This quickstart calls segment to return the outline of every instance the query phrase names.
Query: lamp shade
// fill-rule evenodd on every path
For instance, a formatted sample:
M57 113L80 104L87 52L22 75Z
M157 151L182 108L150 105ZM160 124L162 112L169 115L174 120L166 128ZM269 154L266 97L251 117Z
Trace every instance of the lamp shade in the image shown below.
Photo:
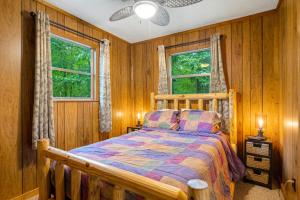
M265 114L259 113L261 114L256 114L255 117L256 129L259 130L266 130L267 126L267 115Z

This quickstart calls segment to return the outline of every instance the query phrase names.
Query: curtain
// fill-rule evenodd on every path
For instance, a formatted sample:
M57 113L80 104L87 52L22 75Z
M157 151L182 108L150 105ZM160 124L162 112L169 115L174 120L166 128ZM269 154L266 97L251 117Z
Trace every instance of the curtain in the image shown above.
M33 149L37 149L37 143L38 139L46 138L50 140L50 145L55 146L55 138L54 127L53 110L52 87L51 55L50 34L50 24L48 15L42 12L38 12L35 19L36 27L36 42L35 65L34 101L33 112L33 126L32 141Z
M100 44L100 57L99 78L100 85L99 90L99 126L100 132L104 133L109 132L112 130L112 121L111 100L111 93L110 72L110 42L107 40L103 40Z
M158 50L159 64L159 77L158 90L158 94L168 94L169 91L168 86L168 81L167 70L165 54L165 49L163 45L159 45L161 46L158 46ZM162 109L163 108L163 104L160 100L157 105L158 109Z
M221 45L220 34L215 34L211 36L211 67L212 67L211 71L211 75L210 92L213 93L223 92L227 92L227 87L225 79L223 65L222 58ZM224 132L228 133L229 129L229 104L228 100L220 100L218 106L219 104L218 111L221 115L222 113L222 123L223 123L222 127ZM211 107L211 102L210 105Z

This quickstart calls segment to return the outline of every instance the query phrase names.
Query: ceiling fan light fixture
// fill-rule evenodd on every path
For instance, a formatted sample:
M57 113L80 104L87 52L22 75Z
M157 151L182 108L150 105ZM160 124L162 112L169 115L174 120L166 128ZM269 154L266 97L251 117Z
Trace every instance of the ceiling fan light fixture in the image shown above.
M141 18L144 19L149 19L153 17L156 13L158 9L158 8L157 4L151 1L137 1L139 2L135 3L133 8L136 15Z

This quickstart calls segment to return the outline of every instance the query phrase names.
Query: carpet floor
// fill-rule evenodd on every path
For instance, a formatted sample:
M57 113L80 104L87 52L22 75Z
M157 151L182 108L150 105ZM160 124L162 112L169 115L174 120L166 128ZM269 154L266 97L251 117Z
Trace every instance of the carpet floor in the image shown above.
M236 185L235 191L234 200L282 200L284 199L281 194L279 188L275 186L275 188L271 190L267 188L251 184L242 182L238 182Z

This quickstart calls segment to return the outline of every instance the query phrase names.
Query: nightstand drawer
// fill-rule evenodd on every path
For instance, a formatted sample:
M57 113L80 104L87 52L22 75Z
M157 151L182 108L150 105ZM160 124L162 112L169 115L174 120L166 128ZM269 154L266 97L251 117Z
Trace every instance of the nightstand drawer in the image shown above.
M249 167L257 168L267 170L271 169L270 168L270 159L268 158L258 157L250 155L247 155L246 158L246 165Z
M270 144L264 143L258 143L250 141L247 141L246 144L246 153L249 153L259 155L266 156L270 156Z
M269 173L258 169L253 169L247 168L246 173L246 178L249 180L264 184L266 184L266 186L269 182Z

